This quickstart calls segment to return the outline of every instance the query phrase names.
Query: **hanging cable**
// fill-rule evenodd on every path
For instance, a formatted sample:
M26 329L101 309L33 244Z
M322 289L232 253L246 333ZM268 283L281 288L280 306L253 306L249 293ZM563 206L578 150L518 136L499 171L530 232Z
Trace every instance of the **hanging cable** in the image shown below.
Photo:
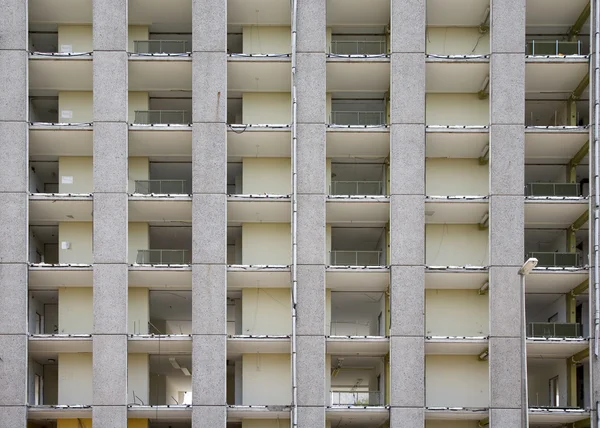
M291 428L297 428L298 424L298 417L297 368L297 334L296 330L297 326L297 214L298 210L297 197L297 111L296 78L297 56L296 48L297 34L297 0L291 0L291 26L292 30L291 39L291 70L292 114L291 123L292 139L291 143L292 171L291 175L292 187L291 204L292 202L291 217L291 254L292 258L291 271L291 315L292 319L291 356L291 380L292 392L291 415Z

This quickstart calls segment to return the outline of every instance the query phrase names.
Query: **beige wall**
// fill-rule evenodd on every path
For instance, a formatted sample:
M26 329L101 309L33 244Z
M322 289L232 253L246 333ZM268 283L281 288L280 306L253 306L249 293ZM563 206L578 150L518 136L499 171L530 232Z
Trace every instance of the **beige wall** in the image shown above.
M129 193L135 193L135 180L149 180L149 159L146 157L129 157L128 162L128 185Z
M166 376L165 381L165 391L166 400L168 404L175 404L172 397L176 398L181 404L181 400L179 394L181 392L185 392L192 391L192 377L181 374L182 375L171 376L173 375ZM189 366L188 369L192 369Z
M57 419L57 428L92 428L92 419Z
M144 111L149 110L149 96L147 92L128 92L128 119L129 123L133 123L135 120L135 111Z
M92 264L92 231L93 227L92 222L59 222L59 239L58 243L59 251L59 263L75 263ZM62 249L62 242L70 242L70 249Z
M93 51L93 33L91 25L58 25L58 52L68 53L69 52L89 52Z
M60 334L91 334L93 331L93 287L79 287L75 288L69 287L62 287L58 289L58 325Z
M452 159L430 158L426 160L426 194L439 196L444 195L489 195L489 180L488 165L480 165L478 159Z
M489 370L487 361L479 361L477 356L443 356L434 355L426 357L426 407L489 407Z
M431 421L426 421L425 428L481 428L478 423L478 421L455 421L433 420Z
M149 308L149 290L146 288L141 288L133 287L128 289L128 332L131 334L148 334Z
M426 37L426 53L430 54L451 55L465 55L490 54L490 49L489 40L490 42L489 32L481 34L478 27L428 27Z
M149 402L149 354L128 354L127 387L127 403L148 404ZM134 393L137 398L136 400L134 397Z
M291 53L291 34L290 27L272 26L242 26L243 46L243 53L248 54L260 54L287 53Z
M242 264L278 264L287 265L291 263L291 244L290 225L287 223L244 223L242 226Z
M245 92L242 98L242 111L243 115L242 120L244 124L289 124L291 120L291 93L259 93Z
M267 288L244 288L242 291L242 334L275 335L286 335L291 334L291 302L289 289Z
M243 405L289 405L291 398L290 354L260 354L245 354L242 356L243 368Z
M92 404L92 353L74 353L72 354L58 354L58 369L59 373L58 394L58 400L59 404Z
M425 293L426 305L426 334L436 336L487 336L489 332L489 313L488 294L480 295L478 290L448 290L426 289Z
M129 263L136 263L138 249L139 250L149 249L149 228L148 223L138 222L130 222L128 228L128 255Z
M291 164L289 158L243 158L243 177L242 181L244 194L269 194L286 195L290 194L291 189Z
M268 419L262 420L246 419L242 419L242 428L282 428L289 425L289 422L286 420L280 420Z
M480 100L476 94L426 94L426 125L489 125L489 100Z
M488 252L488 230L479 230L478 225L453 225L431 224L426 226L426 264L437 266L463 266L467 265L484 266L488 265L489 256Z
M72 123L93 122L93 96L91 91L58 91L58 121L62 123Z
M551 379L558 376L559 396L559 407L567 407L567 378L566 361L562 359L555 359L551 360L540 360L530 361L528 365L528 391L530 406L550 406L549 384Z
M93 193L93 157L59 157L59 176L58 180L59 186L59 193Z
M149 40L149 33L148 26L136 25L132 25L128 27L128 52L134 52L134 41L145 40Z

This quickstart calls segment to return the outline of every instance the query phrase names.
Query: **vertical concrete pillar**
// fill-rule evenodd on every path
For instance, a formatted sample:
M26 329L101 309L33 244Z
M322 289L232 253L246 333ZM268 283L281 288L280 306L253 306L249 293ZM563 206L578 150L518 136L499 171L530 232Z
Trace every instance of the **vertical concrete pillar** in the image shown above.
M0 363L0 428L26 427L27 381L27 319L28 221L28 57L27 49L28 37L28 1L0 0L0 8L3 12L0 16L0 72L3 77L0 83L2 98L0 105L0 149L3 154L0 161L0 236Z
M297 99L297 133L298 141L297 162L298 184L298 244L297 343L298 428L325 427L326 377L330 375L325 368L325 336L330 333L325 331L325 286L326 233L325 199L326 193L326 2L322 0L303 0L298 2L297 29L297 77L296 81Z
M93 171L94 193L93 230L93 298L94 318L93 341L93 425L120 428L127 428L127 317L128 275L127 255L128 243L128 198L127 194L128 174L128 60L127 52L128 34L128 0L93 0L93 91L94 95L93 116L94 121L93 140Z
M522 294L518 272L524 261L524 155L525 45L525 24L526 0L492 0L491 5L490 109L490 238L490 342L489 346L490 394L490 423L493 428L513 428L522 427L522 407L521 352L521 325L520 305Z
M425 384L424 373L424 247L425 103L425 58L426 2L419 0L391 0L390 71L390 205L390 300L391 321L390 330L390 426L395 428L424 427Z
M226 270L227 205L226 190L227 148L226 117L227 105L227 57L226 52L227 2L219 0L192 0L193 37L192 42L192 82L193 128L192 171L193 175L192 278L193 305L192 324L193 343L192 386L192 427L197 428L209 426L218 428L226 426Z

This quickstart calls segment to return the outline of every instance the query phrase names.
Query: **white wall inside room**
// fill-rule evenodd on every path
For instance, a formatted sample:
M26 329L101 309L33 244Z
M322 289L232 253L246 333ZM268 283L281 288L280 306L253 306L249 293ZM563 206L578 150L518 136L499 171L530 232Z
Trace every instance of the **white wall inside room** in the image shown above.
M559 407L566 407L567 403L567 367L565 359L547 359L549 360L535 359L537 360L528 362L528 390L530 407L550 406L550 380L558 375L559 403Z
M136 180L150 180L149 167L149 161L147 157L128 157L128 193L135 193L135 184Z
M145 250L149 249L149 227L148 223L140 222L130 222L128 225L128 263L136 263L137 259L138 250Z
M58 291L53 291L40 290L38 291L29 291L28 319L29 333L32 334L53 334L58 333ZM41 318L41 327L37 322L37 317L38 313ZM41 331L37 331L41 328Z
M151 161L149 164L149 178L151 180L179 180L183 181L183 193L188 194L192 193L192 161L183 162Z
M140 25L130 25L128 28L128 52L135 52L134 45L134 41L141 41L149 39L149 30L148 26Z
M89 52L93 51L93 32L92 25L58 25L58 51L63 53L74 52Z
M243 405L289 405L291 398L290 354L257 354L245 354L242 356L243 388Z
M381 292L332 292L328 291L327 297L331 296L331 306L330 315L326 318L330 318L330 323L326 327L327 331L332 335L346 336L350 335L359 336L374 336L385 335L384 331L385 317L385 294Z
M128 404L149 404L149 354L128 354L127 385L127 400Z
M489 31L486 33L481 33L478 27L428 27L426 31L426 54L453 55L465 55L490 54L490 36Z
M485 266L489 264L488 234L488 230L479 230L478 225L461 225L431 224L426 226L426 264L432 266L463 266L468 265L481 266Z
M58 228L59 240L58 238L59 256L59 263L73 263L92 264L92 231L93 227L92 222L60 222ZM63 249L63 243L68 243L68 249Z
M290 225L287 223L244 223L242 226L242 264L248 265L259 264L275 264L288 265L291 261Z
M191 250L192 244L192 230L191 226L149 226L149 249L172 249L179 250L183 249L187 250Z
M145 111L150 109L149 92L138 92L130 91L128 94L128 119L129 123L135 123L135 111Z
M61 405L92 404L92 372L93 366L91 353L74 353L72 354L58 354L58 374L59 378L58 389L58 401Z
M243 94L242 103L242 120L244 124L289 124L291 120L291 93L259 93L247 92Z
M182 392L192 392L192 376L185 376L182 372L181 374L173 375L166 376L165 383L166 387L166 391L165 393L168 404L176 404L175 400L181 404L183 404L183 401L181 395Z
M243 158L242 179L243 194L265 194L286 195L290 194L290 189L291 185L290 180L291 163L289 158Z
M291 322L290 313L291 309L290 290L277 288L243 288L242 293L242 334L263 335L287 335L291 334Z
M128 332L131 334L148 334L149 308L149 292L148 288L141 288L133 287L128 289Z
M426 194L438 196L461 195L489 195L489 172L488 165L480 165L477 159L452 159L428 158L426 161Z
M489 125L489 100L480 100L476 94L464 94L436 93L436 94L426 94L426 125Z
M448 290L426 289L425 297L426 334L434 336L487 336L489 332L489 303L487 294L480 295L477 290Z
M286 54L291 52L291 32L290 27L278 26L242 26L243 42L243 53L248 54Z
M93 333L93 287L61 287L58 291L58 325L59 329L57 333L62 334L89 334Z
M93 121L93 95L91 91L60 91L58 94L58 122L63 123L88 123Z
M426 407L489 407L489 369L487 361L479 361L477 356L472 355L466 356L432 355L425 357L426 397Z
M58 183L59 189L59 193L93 193L93 158L91 157L59 157L58 163L59 173Z

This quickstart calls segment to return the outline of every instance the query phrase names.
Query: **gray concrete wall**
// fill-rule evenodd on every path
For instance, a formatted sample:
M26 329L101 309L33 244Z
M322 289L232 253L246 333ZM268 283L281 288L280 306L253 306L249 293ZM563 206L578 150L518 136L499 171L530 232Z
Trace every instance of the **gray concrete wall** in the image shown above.
M127 311L128 279L127 251L128 221L128 59L127 53L128 15L128 0L93 0L93 88L94 94L93 117L94 121L93 150L94 209L93 218L93 306L94 316L93 339L93 425L127 428Z
M27 51L28 29L28 1L0 0L0 30L0 72L3 78L0 82L0 91L2 98L0 105L0 150L3 154L0 160L0 242L0 287L2 294L0 301L0 405L0 428L26 427L27 383L27 284L28 240L28 89L28 56Z
M193 297L192 330L193 338L192 397L193 403L192 426L197 428L207 426L226 427L226 286L227 201L226 197L227 143L226 119L227 103L227 59L226 52L227 2L219 0L193 0L192 4L193 40L192 71L192 114L193 118L192 139L192 172L193 176L192 197L192 287Z
M325 427L326 380L325 363L325 333L325 286L326 234L325 204L326 192L326 58L326 2L321 0L304 0L298 2L297 29L297 70L296 74L297 114L298 233L297 336L298 428Z
M424 369L424 225L425 125L425 2L416 0L391 0L390 119L390 208L390 309L391 313L390 340L390 426L396 428L413 428L424 427L425 386Z
M490 322L489 370L490 374L490 423L493 428L516 428L522 426L521 416L523 407L521 372L521 325L520 305L522 294L518 271L524 260L524 114L525 84L525 0L493 0L491 6L490 109L490 227L490 290L489 294Z

